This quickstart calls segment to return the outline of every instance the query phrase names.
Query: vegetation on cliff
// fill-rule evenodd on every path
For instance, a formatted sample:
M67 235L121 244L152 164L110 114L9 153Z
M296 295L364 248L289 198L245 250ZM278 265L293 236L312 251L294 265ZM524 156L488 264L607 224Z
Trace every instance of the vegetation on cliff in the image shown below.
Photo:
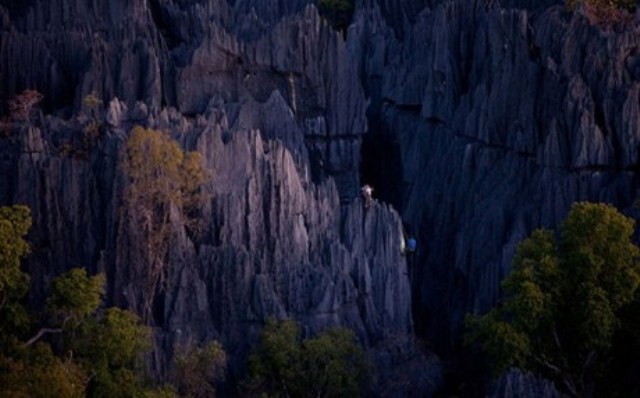
M481 317L468 317L467 323L471 330L467 337L470 342L478 342L489 355L495 373L499 374L511 367L525 369L553 380L559 388L572 396L589 397L596 392L597 382L607 375L612 359L612 347L619 342L620 331L634 327L625 314L638 304L638 294L640 283L640 250L632 241L634 222L606 204L575 203L562 226L557 240L553 231L539 229L519 245L514 261L514 270L502 283L507 298L497 307ZM636 340L640 330L635 330ZM632 338L633 331L627 337Z
M249 359L250 379L248 386L252 394L266 393L270 396L285 396L300 397L305 396L328 397L353 397L365 395L369 366L365 358L364 352L357 342L353 333L347 329L335 328L327 330L313 338L302 340L299 326L292 320L276 321L272 319L267 322L258 345Z
M198 230L198 209L203 197L203 189L206 173L202 166L201 155L196 152L189 152L185 154L176 141L163 132L135 126L126 142L122 160L122 168L128 180L124 195L124 211L132 229L138 232L141 257L145 267L137 273L144 292L143 318L149 319L155 294L163 289L167 272L167 258L172 227L170 220L173 208L192 233Z
M140 356L149 346L147 328L141 325L138 316L128 311L115 308L102 309L105 279L103 275L87 276L85 269L75 268L53 280L50 294L43 312L30 311L24 304L24 298L28 291L29 276L20 269L20 261L29 251L29 246L24 238L31 225L30 210L24 206L0 207L0 292L2 299L0 306L0 325L2 336L0 343L0 390L5 397L77 397L81 396L98 397L134 396L143 390L143 383L138 371Z

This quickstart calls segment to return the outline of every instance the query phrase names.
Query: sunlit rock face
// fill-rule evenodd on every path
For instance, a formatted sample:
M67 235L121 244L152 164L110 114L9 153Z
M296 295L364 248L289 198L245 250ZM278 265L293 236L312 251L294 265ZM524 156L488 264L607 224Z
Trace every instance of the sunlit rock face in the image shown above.
M433 355L419 351L414 341L416 334L450 364L460 359L464 314L482 312L500 300L500 280L509 272L516 245L538 226L554 227L575 200L608 201L634 216L638 165L640 66L637 21L613 27L594 26L579 12L567 13L562 1L358 0L352 23L345 32L336 32L321 18L309 0L163 0L105 1L44 0L0 3L0 100L4 102L27 87L43 92L45 114L0 140L0 202L29 204L34 211L33 254L27 262L41 293L32 297L39 303L53 275L78 265L108 274L108 302L139 310L144 299L136 278L145 269L136 254L140 236L122 220L122 195L125 179L117 164L124 141L135 124L169 131L185 149L200 151L212 172L202 213L206 227L197 238L184 230L180 216L171 217L174 228L166 289L158 293L152 323L157 327L156 374L164 373L176 343L217 338L234 354L233 371L241 376L244 356L256 339L263 321L270 316L297 318L307 336L334 324L354 329L381 372L374 387L380 395L429 395L441 384L440 365ZM509 373L491 389L493 396L556 394L548 383L519 373ZM93 115L82 99L93 91L105 102L96 114L103 122L103 137L85 149L81 131ZM403 229L419 241L410 271L399 249ZM365 210L356 198L361 181L374 184L377 203Z
M27 87L44 93L43 113L0 140L0 200L4 203L26 203L33 209L34 225L30 238L34 250L26 265L34 276L33 305L41 303L53 276L77 265L108 275L107 302L142 312L147 293L140 285L146 267L138 254L143 243L140 231L125 218L122 195L127 180L119 165L123 145L134 125L167 131L187 150L199 150L210 173L200 211L204 226L197 236L188 232L178 212L171 214L172 235L168 257L166 284L154 294L154 309L148 321L155 329L156 346L150 364L158 378L166 373L176 345L218 338L231 356L232 375L242 378L246 356L267 318L295 317L307 337L334 325L353 329L375 366L373 390L382 395L431 395L441 381L441 368L435 356L419 348L413 330L409 273L401 252L402 226L400 215L388 205L377 201L366 209L359 200L361 141L368 128L366 99L350 42L328 25L308 1L36 1L1 8L0 85L4 101ZM101 123L100 139L88 142L83 130L96 117ZM93 110L82 100L93 92L104 102Z

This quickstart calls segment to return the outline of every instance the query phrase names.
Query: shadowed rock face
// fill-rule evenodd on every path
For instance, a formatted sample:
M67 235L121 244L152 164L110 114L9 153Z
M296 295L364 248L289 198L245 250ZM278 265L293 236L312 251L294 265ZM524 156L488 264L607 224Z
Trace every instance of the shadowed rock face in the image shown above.
M366 101L348 44L322 20L308 1L81 1L36 1L22 9L2 8L3 30L0 34L0 85L5 99L25 88L35 88L45 94L44 115L13 129L11 137L0 139L0 198L3 203L25 203L33 209L34 225L30 238L34 250L26 265L34 276L33 305L39 305L53 276L77 265L108 274L108 303L142 311L146 293L141 289L146 266L138 255L142 243L139 229L130 223L122 209L125 178L118 163L124 141L135 124L170 132L187 150L199 150L212 176L206 185L211 197L202 203L203 231L196 237L187 233L180 215L172 214L172 236L168 257L166 286L155 294L154 307L148 322L156 328L156 347L150 364L158 377L166 374L175 345L218 338L232 357L233 376L241 377L247 352L255 342L264 321L270 317L293 317L308 336L334 325L353 329L378 368L373 389L382 394L408 395L433 393L440 380L440 365L435 356L421 352L414 339L408 269L401 252L402 226L398 213L381 202L364 209L358 198L361 136L367 131ZM95 116L101 121L101 137L93 143L82 132ZM88 109L82 98L94 91L105 102L98 111Z
M537 226L555 226L575 200L608 201L628 211L637 191L640 69L637 23L606 29L591 25L580 13L568 14L559 1L360 0L345 39L323 22L308 0L160 0L110 1L36 0L20 4L0 0L0 96L2 103L27 87L45 94L44 109L49 115L14 130L11 139L0 139L0 202L29 204L34 211L33 254L27 263L42 293L54 275L79 264L108 274L109 302L139 310L143 299L137 281L144 267L135 255L139 237L122 217L121 198L124 180L117 163L123 141L134 123L169 131L187 149L200 151L213 174L210 184L211 200L202 204L206 230L198 239L186 234L179 217L174 217L168 285L156 300L153 322L157 328L156 372L163 374L175 343L218 338L236 359L232 366L241 374L241 362L267 316L295 316L309 335L333 324L354 329L382 371L375 387L381 395L431 393L439 381L440 367L432 355L425 359L413 341L412 304L417 331L443 356L457 358L464 314L484 311L500 298L499 282L509 270L515 246ZM89 112L81 100L93 90L105 101L103 136L97 144L86 148L81 134ZM514 373L504 376L494 389L495 396L552 394L550 385L525 375ZM379 202L365 211L357 201L363 135L369 131L364 174L402 214ZM404 258L399 255L402 222L418 240L411 290Z
M403 193L393 198L405 222L418 237L417 267L419 286L414 290L416 329L442 353L458 351L463 318L467 312L484 312L500 298L499 282L509 270L516 245L536 227L553 227L565 216L572 202L582 200L611 202L629 214L637 214L631 207L638 184L638 43L638 23L632 21L620 27L593 27L580 13L569 14L564 7L516 2L476 2L450 1L426 6L413 22L404 24L404 39L398 40L376 7L358 12L352 38L357 43L365 88L372 98L371 115L377 122L372 132L388 143L395 158L400 159L394 189ZM512 387L527 378L511 378ZM367 139L375 144L376 135Z

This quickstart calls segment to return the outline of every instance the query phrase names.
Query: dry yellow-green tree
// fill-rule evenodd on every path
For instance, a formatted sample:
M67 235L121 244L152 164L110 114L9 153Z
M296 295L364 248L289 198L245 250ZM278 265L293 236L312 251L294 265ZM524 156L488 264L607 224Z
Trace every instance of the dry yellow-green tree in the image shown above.
M216 397L216 384L224 380L226 371L227 361L227 356L223 348L219 342L213 340L202 346L183 346L181 352L176 355L175 360L176 373L175 378L175 383L181 396L191 398L211 398Z
M125 146L122 162L122 168L128 179L124 194L124 210L132 230L136 233L144 266L138 273L144 288L143 301L143 318L148 320L156 293L163 289L167 272L167 261L169 242L173 226L171 220L180 220L181 224L193 231L198 227L200 205L204 199L204 185L207 173L203 167L200 154L196 152L184 153L176 141L164 132L135 126Z

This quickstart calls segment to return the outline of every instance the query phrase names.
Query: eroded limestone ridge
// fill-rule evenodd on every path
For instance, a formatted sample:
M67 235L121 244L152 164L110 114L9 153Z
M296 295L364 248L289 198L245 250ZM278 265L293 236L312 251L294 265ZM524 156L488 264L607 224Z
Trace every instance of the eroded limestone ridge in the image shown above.
M119 164L124 143L135 125L166 131L187 150L198 150L210 175L205 187L209 195L199 211L203 227L196 234L186 228L179 212L172 211L169 218L172 227L165 283L153 293L153 312L146 320L156 328L156 349L151 363L157 376L166 372L174 346L216 338L232 356L232 371L241 376L245 357L267 317L294 317L309 336L331 326L343 325L355 331L378 370L375 390L397 394L430 393L440 381L440 366L434 355L423 352L416 343L411 312L411 292L407 264L401 253L402 226L397 212L380 201L365 209L358 198L361 136L367 131L366 101L349 43L328 25L306 1L238 1L234 2L108 1L36 1L21 7L2 7L0 87L7 97L29 86L43 93L42 114L14 125L0 143L3 156L0 201L27 203L33 210L33 254L27 262L39 291L46 289L52 275L78 265L107 273L109 302L143 312L151 295L139 283L146 263L138 255L145 241L122 209L127 180Z
M34 253L28 264L43 288L54 274L79 264L108 273L110 300L134 308L142 302L135 288L135 233L119 222L123 177L117 166L119 151L133 124L167 130L189 150L198 149L213 172L210 184L212 199L201 209L208 228L200 238L185 233L176 217L175 245L171 249L172 278L165 292L159 296L154 321L159 326L157 372L162 373L166 354L178 339L216 337L242 354L256 337L261 320L270 315L294 315L310 333L332 323L353 327L382 368L399 370L388 378L428 394L438 381L438 364L414 353L410 293L404 260L399 254L400 217L380 202L365 212L355 201L360 183L361 147L365 133L396 157L372 159L382 177L389 165L396 173L375 192L393 191L402 220L418 239L413 286L416 330L445 358L460 352L461 322L467 312L483 311L500 298L499 282L510 269L515 246L536 227L556 225L575 200L608 201L629 212L637 194L640 55L637 17L615 26L596 25L580 10L569 12L562 1L357 0L352 24L343 35L329 27L307 0L109 1L38 0L0 3L0 100L4 102L27 87L44 93L43 108L50 115L14 129L11 139L0 139L0 203L23 202L34 207ZM496 386L496 395L552 393L548 383L511 372ZM93 91L101 98L102 136L87 150L81 134L92 114L83 101ZM379 388L401 388L381 379Z

